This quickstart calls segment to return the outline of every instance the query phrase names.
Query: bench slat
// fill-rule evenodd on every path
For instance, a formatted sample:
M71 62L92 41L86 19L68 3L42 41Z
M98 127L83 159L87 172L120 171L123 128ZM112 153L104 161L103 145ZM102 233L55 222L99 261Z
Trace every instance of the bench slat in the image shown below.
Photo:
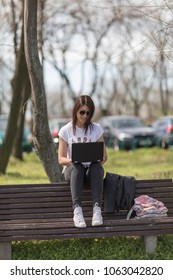
M15 237L16 240L32 240L36 239L40 240L45 238L52 239L56 239L65 237L72 238L76 237L81 239L85 234L89 238L93 236L101 237L104 236L112 236L113 232L116 236L123 235L129 235L127 236L136 235L147 235L151 232L159 234L165 233L173 234L173 219L167 221L163 219L158 222L150 221L151 222L141 224L141 221L139 224L135 222L130 224L129 223L123 223L123 228L121 224L117 225L115 221L107 221L107 226L93 227L90 226L84 229L78 229L74 227L72 223L62 224L60 228L58 224L56 228L56 223L54 223L53 228L48 224L44 224L42 229L40 229L40 224L39 226L34 224L30 225L30 229L26 229L28 225L23 226L17 230L14 230L12 225L9 229L1 231L0 232L2 239L6 237L9 241L11 237Z

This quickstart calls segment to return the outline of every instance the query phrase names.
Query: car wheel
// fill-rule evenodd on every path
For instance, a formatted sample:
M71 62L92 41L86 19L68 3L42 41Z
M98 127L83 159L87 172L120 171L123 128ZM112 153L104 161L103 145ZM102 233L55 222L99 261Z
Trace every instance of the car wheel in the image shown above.
M119 140L117 139L115 139L113 145L115 151L119 151L120 149L119 144Z
M162 140L161 145L162 148L164 149L168 149L168 143L166 141Z

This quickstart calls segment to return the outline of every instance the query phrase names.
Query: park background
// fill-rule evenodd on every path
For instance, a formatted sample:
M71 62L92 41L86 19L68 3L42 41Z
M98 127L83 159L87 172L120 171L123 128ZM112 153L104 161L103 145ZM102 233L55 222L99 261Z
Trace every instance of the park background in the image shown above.
M139 116L148 124L159 116L171 114L173 110L173 92L172 88L173 66L172 47L173 43L172 28L173 6L171 1L131 1L96 1L86 1L68 0L55 2L51 0L40 1L12 0L0 1L0 17L1 21L0 32L1 39L0 48L0 115L7 114L9 118L5 141L0 152L0 184L7 183L62 181L61 171L57 161L57 156L49 130L48 121L53 118L70 116L74 100L83 93L88 94L93 98L96 104L96 119L103 115L116 114L126 114ZM63 258L78 258L82 252L83 258L88 258L92 249L94 258L149 258L145 254L141 255L142 245L139 240L117 238L102 240L75 241L60 243L43 243L40 248L40 243L27 243L22 255L21 243L14 244L14 258L31 258L42 257L43 248L46 248L44 258L58 257ZM156 148L127 152L117 152L110 150L109 165L105 166L107 170L142 178L153 178L172 177L172 150L167 151ZM33 134L34 152L29 155L24 155L20 148L22 131L25 122L29 123ZM172 259L173 240L170 236L161 238L161 244L154 258ZM73 246L71 252L79 252L73 256L66 255L67 247ZM113 249L114 253L105 254L109 245ZM47 246L55 248L55 252L48 250ZM51 158L51 168L47 168ZM59 254L62 249L63 253Z

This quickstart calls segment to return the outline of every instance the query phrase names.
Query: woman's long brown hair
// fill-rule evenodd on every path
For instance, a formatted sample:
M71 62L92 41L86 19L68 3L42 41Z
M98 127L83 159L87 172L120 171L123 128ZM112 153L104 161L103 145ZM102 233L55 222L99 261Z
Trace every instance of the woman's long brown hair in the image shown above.
M90 126L92 129L92 122L91 120L93 116L95 110L95 106L93 101L90 96L86 95L81 95L81 96L77 98L73 108L72 118L73 132L75 135L77 120L77 113L80 108L85 105L89 108L89 111L90 113L84 125L85 134Z

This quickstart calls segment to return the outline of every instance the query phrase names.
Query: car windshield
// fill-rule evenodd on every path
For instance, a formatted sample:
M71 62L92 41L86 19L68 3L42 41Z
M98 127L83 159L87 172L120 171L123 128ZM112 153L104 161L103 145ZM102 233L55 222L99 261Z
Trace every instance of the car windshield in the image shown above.
M63 121L59 122L59 129L63 126L67 124L67 121Z
M120 120L112 120L112 124L114 128L130 128L141 127L145 125L140 121L141 120L136 119L124 119Z
M4 133L5 132L7 127L8 119L1 119L0 117L0 131ZM24 135L27 135L31 133L30 131L30 127L29 129L28 125L25 124L24 129Z
M51 131L56 130L58 130L59 132L59 130L62 126L66 125L68 121L66 120L58 120L60 121L55 120L57 121L53 120L49 122L49 126Z

